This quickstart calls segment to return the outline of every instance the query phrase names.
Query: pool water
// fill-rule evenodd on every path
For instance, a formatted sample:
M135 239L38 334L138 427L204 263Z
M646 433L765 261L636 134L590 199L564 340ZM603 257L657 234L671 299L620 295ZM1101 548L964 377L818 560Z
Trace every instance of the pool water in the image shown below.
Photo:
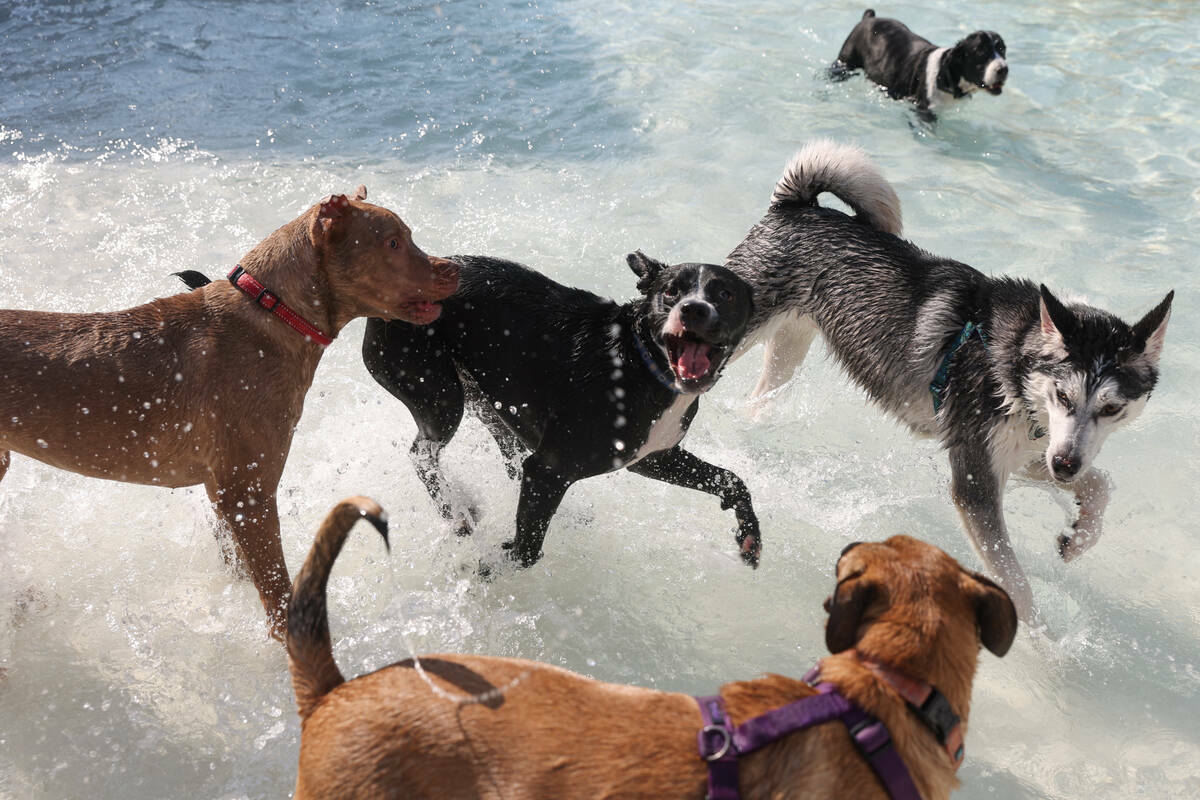
M1141 419L1110 438L1098 460L1116 485L1100 544L1070 565L1055 556L1055 538L1069 520L1070 500L1035 486L1011 485L1005 499L1009 530L1048 625L1022 634L1004 660L983 653L975 685L961 798L1179 798L1200 796L1200 569L1193 498L1200 479L1200 294L1196 285L1200 246L1200 7L1190 2L908 2L878 9L941 45L982 27L1004 35L1012 74L1001 97L977 96L928 125L860 77L832 84L822 74L865 6L830 2L459 2L412 4L88 2L13 2L0 8L0 306L74 311L118 309L177 291L176 269L225 273L251 245L328 193L367 184L371 200L400 212L429 253L482 253L519 260L559 280L623 299L636 291L623 255L637 248L666 261L721 261L760 216L789 155L814 136L859 143L871 154L902 198L907 238L992 274L1025 275L1135 320L1176 289L1159 386ZM733 548L733 518L712 498L621 472L584 481L569 490L536 567L481 583L473 565L498 556L515 514L517 490L484 428L469 420L444 455L448 473L485 514L476 537L460 541L438 519L405 454L416 429L407 411L368 378L359 358L360 320L331 345L318 370L279 490L285 552L294 573L324 512L347 494L375 496L392 516L391 553L366 529L351 539L329 585L336 659L348 676L415 653L476 652L546 660L602 679L695 693L768 671L800 676L823 652L823 601L845 543L909 532L978 567L949 499L946 456L871 407L818 346L798 376L756 420L745 403L761 361L757 350L734 364L704 402L686 443L693 452L741 474L752 492L766 539L761 569L748 571ZM0 798L280 797L293 785L300 730L282 648L268 640L255 590L223 565L213 517L200 487L173 491L85 479L15 456L0 493Z

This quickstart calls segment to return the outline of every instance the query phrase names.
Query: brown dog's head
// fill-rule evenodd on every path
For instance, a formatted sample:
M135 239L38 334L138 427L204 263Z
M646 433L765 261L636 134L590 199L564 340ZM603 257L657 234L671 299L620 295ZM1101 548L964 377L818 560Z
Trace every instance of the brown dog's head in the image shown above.
M441 311L440 301L452 294L458 288L459 268L453 261L427 255L413 241L411 229L392 211L365 202L367 188L359 185L353 199L338 194L326 197L311 210L310 238L322 256L326 274L337 302L344 307L335 310L334 317L344 322L358 316L373 316L426 325L436 320Z
M928 674L937 658L971 657L971 672L980 643L997 656L1004 656L1013 642L1017 627L1017 613L1006 592L985 576L963 569L954 559L936 547L907 536L894 536L881 543L853 543L844 549L836 565L837 586L824 605L829 617L826 629L826 645L833 654L856 647L860 653L900 668L907 666Z

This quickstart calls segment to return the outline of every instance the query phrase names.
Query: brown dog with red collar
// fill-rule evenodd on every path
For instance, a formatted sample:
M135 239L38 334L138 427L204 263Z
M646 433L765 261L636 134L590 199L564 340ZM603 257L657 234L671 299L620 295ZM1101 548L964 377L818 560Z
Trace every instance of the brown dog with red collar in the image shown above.
M366 188L360 186L354 198L329 196L258 244L240 260L239 287L223 281L123 311L85 314L0 310L0 478L8 467L10 450L83 475L169 487L204 485L219 517L230 527L238 553L259 592L276 636L281 638L290 583L282 551L275 495L296 425L325 344L355 317L373 316L425 324L441 313L437 302L457 289L458 269L451 261L427 256L413 242L410 229L394 212L365 202Z
M604 683L550 665L516 659L453 655L407 660L346 682L332 658L324 589L332 564L356 519L365 518L385 532L380 506L362 497L339 503L325 520L296 582L289 609L288 654L303 727L295 798L697 798L706 796L707 771L696 744L702 721L696 699L686 695ZM1018 619L1008 595L988 578L965 570L940 549L903 535L882 542L851 544L837 561L837 587L827 602L826 644L834 655L820 662L820 680L884 723L917 791L927 800L946 797L959 783L956 777L980 644L1002 656L1014 640ZM829 797L881 798L889 796L841 722L832 721L792 733L739 759L741 798ZM775 674L755 680L725 684L719 691L734 725L818 692L807 683ZM910 701L921 702L934 696L954 714L943 744Z

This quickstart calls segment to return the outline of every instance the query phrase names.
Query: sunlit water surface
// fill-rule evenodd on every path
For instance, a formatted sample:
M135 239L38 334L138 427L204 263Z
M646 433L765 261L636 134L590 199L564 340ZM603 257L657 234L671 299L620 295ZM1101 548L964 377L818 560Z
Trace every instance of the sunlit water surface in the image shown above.
M1102 542L1069 566L1054 553L1070 504L1038 487L1012 487L1006 497L1008 526L1049 624L1044 634L1023 634L1003 661L984 653L976 682L961 797L1068 798L1197 797L1200 787L1200 558L1196 557L1195 488L1200 481L1200 327L1196 284L1200 177L1199 9L1192 2L911 2L880 9L943 45L979 26L1004 34L1013 71L1002 97L976 97L929 128L860 79L830 85L820 74L863 9L862 3L698 2L657 7L621 2L443 3L399 8L376 4L16 3L0 8L0 306L62 310L121 309L180 289L168 273L185 267L223 274L250 246L323 195L366 183L374 201L399 211L428 251L513 257L561 280L624 299L635 291L623 255L637 247L662 259L721 261L760 215L788 155L814 135L858 142L872 154L903 198L907 235L924 247L994 273L1011 272L1082 294L1131 320L1177 289L1159 387L1141 420L1110 438L1099 461L1117 484ZM294 572L323 513L343 495L374 495L393 518L392 552L365 531L352 538L330 584L336 658L349 675L416 653L463 651L543 659L602 679L697 693L769 670L798 676L823 652L822 609L836 555L847 542L910 532L978 567L949 502L945 456L876 412L819 351L756 423L744 401L757 373L757 351L734 365L702 405L688 447L743 476L753 493L766 537L762 568L752 573L734 555L731 515L712 498L621 473L583 481L568 493L536 567L482 584L470 571L479 559L495 559L512 526L517 494L488 435L469 421L445 455L448 472L486 512L476 537L458 541L439 522L404 453L416 429L404 408L372 383L359 362L360 321L345 330L321 362L280 488L285 553ZM291 791L300 732L282 648L267 640L255 591L223 566L204 495L83 479L16 456L0 493L0 797L280 797Z

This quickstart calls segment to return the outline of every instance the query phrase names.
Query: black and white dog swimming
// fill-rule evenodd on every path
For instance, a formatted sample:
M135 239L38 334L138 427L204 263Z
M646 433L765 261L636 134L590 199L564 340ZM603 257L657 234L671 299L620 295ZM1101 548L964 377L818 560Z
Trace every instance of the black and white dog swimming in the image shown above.
M750 287L730 271L716 265L689 263L668 266L637 252L627 258L638 279L639 299L621 304L558 283L517 263L489 257L453 257L461 266L459 291L443 302L441 318L426 327L369 319L363 345L363 359L372 376L411 410L419 430L410 452L417 470L443 517L458 520L460 534L471 531L470 513L452 510L438 455L454 435L468 403L493 434L515 477L514 459L523 454L515 539L505 544L511 558L525 567L540 559L546 530L567 489L580 479L620 469L712 494L735 511L741 559L756 567L762 543L749 492L740 478L685 451L679 444L697 412L699 395L711 388L742 337L753 308Z
M765 341L765 364L755 395L762 398L791 378L818 332L843 368L881 406L921 434L937 437L948 450L951 467L951 493L966 528L985 565L1000 579L1026 620L1031 619L1033 594L1009 543L1002 511L1003 490L1009 475L1020 472L1072 489L1081 508L1072 533L1059 538L1059 553L1068 560L1096 543L1107 498L1108 480L1091 465L1107 435L1139 415L1155 385L1173 293L1132 326L1110 313L1079 302L1062 302L1045 287L1020 279L987 276L967 265L933 255L900 238L900 203L889 184L858 148L818 141L803 148L786 167L763 218L729 256L726 265L754 287L755 311L741 350ZM820 192L831 192L857 212L853 217L816 203Z
M938 47L914 33L902 23L893 19L877 18L873 10L868 9L845 41L830 74L836 78L845 78L852 70L863 69L868 78L886 89L890 97L914 99L919 110L931 114L948 103L962 99L980 88L994 95L1001 94L1008 72L1005 43L998 33L987 31L975 31L951 47Z

